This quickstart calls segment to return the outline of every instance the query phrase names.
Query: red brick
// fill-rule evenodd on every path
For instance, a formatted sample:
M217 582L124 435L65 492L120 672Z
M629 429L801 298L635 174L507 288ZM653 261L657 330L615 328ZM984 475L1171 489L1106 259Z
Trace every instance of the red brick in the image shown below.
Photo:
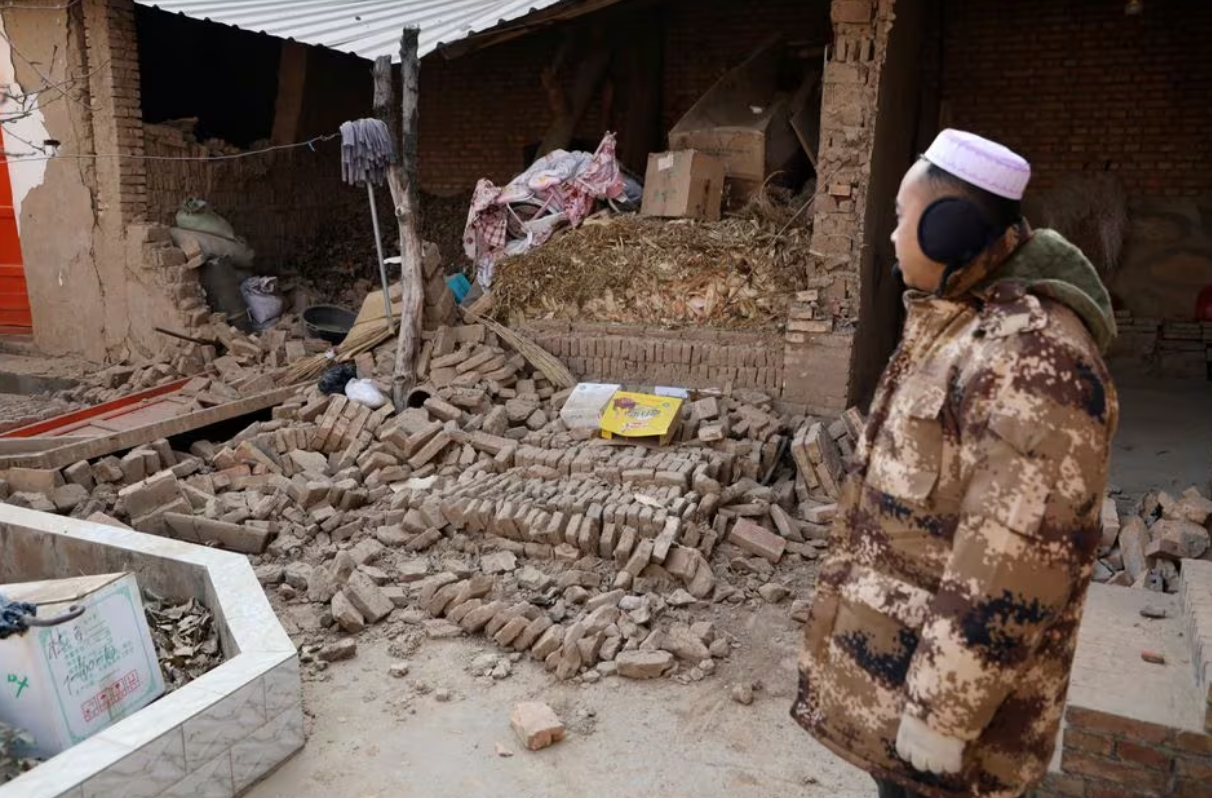
M871 0L834 0L831 5L831 18L834 23L841 23L864 24L868 23L872 20L873 6Z
M1144 767L1169 773L1172 761L1171 756L1155 748L1125 741L1119 741L1115 747L1116 757L1122 761L1138 764Z
M1110 786L1105 784L1091 783L1087 785L1087 798L1142 798L1142 794L1134 790L1127 790L1120 787Z
M1169 794L1169 798L1208 798L1210 791L1209 783L1205 780L1177 779L1174 784Z
M1067 773L1080 775L1109 782L1111 787L1127 788L1139 791L1149 791L1156 792L1164 790L1168 782L1168 774L1146 769L1131 764L1069 751L1065 751L1062 760L1062 770Z
M735 523L729 536L728 540L748 553L763 557L772 562L776 563L781 559L786 547L786 540L773 533L761 526L745 518L739 518Z
M1086 781L1081 778L1060 773L1049 773L1043 782L1041 787L1054 795L1066 798L1086 798Z
M1069 728L1121 737L1143 744L1160 744L1168 742L1171 736L1171 729L1161 726L1120 716L1107 714L1099 711L1070 706L1066 712Z
M1178 757L1175 760L1175 773L1180 778L1204 780L1208 787L1208 795L1212 795L1212 758Z
M1115 742L1112 738L1102 735L1069 729L1064 733L1063 744L1065 748L1102 756L1110 756L1114 750Z
M1183 731L1178 731L1170 745L1181 751L1185 752L1212 756L1212 735Z

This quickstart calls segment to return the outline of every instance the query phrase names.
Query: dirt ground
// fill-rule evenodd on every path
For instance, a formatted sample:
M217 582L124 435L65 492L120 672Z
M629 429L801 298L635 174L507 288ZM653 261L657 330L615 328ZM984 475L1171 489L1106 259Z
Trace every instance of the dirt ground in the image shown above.
M408 677L393 679L388 670L396 661L386 640L361 645L354 660L332 664L319 678L303 685L310 733L306 749L248 794L252 798L378 798L440 795L614 798L625 795L658 795L670 798L769 798L776 795L856 798L874 795L871 779L827 753L796 726L787 715L795 685L795 656L800 627L788 618L789 601L776 606L736 607L735 621L719 618L742 644L728 661L704 681L681 686L676 681L634 682L611 676L595 684L560 683L528 658L514 665L511 675L499 682L467 672L477 656L502 653L482 639L428 641L411 657ZM523 750L509 727L509 712L518 701L549 702L569 728L565 741L540 753ZM752 705L742 706L729 697L739 680L761 683Z
M1117 375L1121 414L1119 431L1114 442L1110 481L1112 486L1121 489L1121 512L1125 501L1134 502L1147 491L1158 489L1179 493L1194 485L1207 495L1212 487L1212 383L1186 380L1165 380Z

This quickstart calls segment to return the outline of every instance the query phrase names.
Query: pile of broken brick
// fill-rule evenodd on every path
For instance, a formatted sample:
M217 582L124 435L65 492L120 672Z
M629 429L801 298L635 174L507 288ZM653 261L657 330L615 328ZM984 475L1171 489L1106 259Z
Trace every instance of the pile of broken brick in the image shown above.
M94 405L185 378L194 378L182 393L191 397L199 410L275 389L274 372L309 355L324 353L331 345L320 339L305 337L297 316L284 315L275 327L258 335L248 335L227 324L221 314L213 314L208 324L190 331L199 341L188 343L170 339L164 355L150 362L117 364L84 376L77 385L58 392L55 397L73 404Z
M862 417L853 412L832 425L783 413L763 394L744 391L687 402L677 440L664 447L606 441L564 426L558 413L567 395L481 325L442 328L426 341L427 380L412 406L397 413L390 404L377 410L309 388L227 442L194 442L188 452L174 451L167 440L57 472L13 468L0 489L14 503L248 553L275 602L308 610L313 621L293 629L306 655L335 634L355 634L382 621L413 623L430 635L485 634L506 650L528 653L560 677L703 678L732 650L732 641L694 613L718 602L782 602L811 582L809 564L825 548L840 475ZM380 351L360 367L382 371L391 360ZM804 613L803 601L792 604L793 617Z
M1105 499L1102 510L1102 538L1099 560L1095 563L1094 581L1116 585L1173 593L1179 592L1182 561L1188 559L1212 559L1212 501L1202 495L1197 488L1192 487L1176 498L1165 492L1149 492L1125 519L1120 517L1114 497Z

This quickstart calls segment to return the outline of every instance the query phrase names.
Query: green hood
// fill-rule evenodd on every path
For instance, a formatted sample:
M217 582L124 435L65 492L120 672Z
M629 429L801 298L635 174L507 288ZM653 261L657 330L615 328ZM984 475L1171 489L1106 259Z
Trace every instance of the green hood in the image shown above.
M1094 267L1079 249L1054 230L1039 229L1034 231L1030 238L990 275L988 283L1010 280L1021 284L1032 293L1050 298L1067 306L1081 318L1094 337L1101 351L1105 352L1115 338L1117 331L1109 293Z

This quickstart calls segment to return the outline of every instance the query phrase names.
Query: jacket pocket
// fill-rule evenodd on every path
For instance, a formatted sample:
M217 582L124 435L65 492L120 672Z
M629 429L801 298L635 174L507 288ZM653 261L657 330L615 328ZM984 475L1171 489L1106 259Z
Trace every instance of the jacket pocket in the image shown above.
M840 602L839 587L848 581L851 565L844 563L827 563L822 565L817 577L817 588L810 611L808 623L805 625L803 655L810 661L821 662L825 654L836 619Z
M912 388L913 392L888 419L874 444L866 480L870 486L897 499L920 505L925 504L938 483L942 469L944 438L940 414L946 398L946 391L941 386L925 386L920 389Z

